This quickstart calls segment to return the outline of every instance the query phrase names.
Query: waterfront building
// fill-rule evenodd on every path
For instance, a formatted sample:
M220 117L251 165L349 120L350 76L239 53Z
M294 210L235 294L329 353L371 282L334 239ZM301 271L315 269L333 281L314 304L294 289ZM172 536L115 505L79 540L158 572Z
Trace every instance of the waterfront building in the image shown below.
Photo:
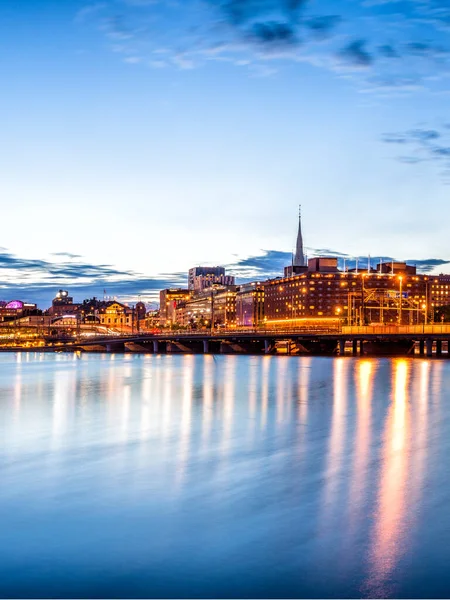
M73 302L73 297L69 296L69 292L66 290L59 290L56 295L52 302L52 306L47 310L47 314L53 317L61 317L67 315L73 315L77 314L79 310L81 305Z
M215 327L219 327L236 328L236 302L237 290L236 286L229 286L223 289L211 289L211 310L213 322Z
M211 290L210 290L192 297L189 300L179 303L175 311L174 323L182 327L195 328L200 328L211 327L212 301L212 297Z
M43 313L37 309L37 305L33 303L29 303L18 300L13 300L8 302L4 303L0 306L0 322L14 321L23 317L40 315Z
M133 316L134 310L131 308L123 304L116 301L107 302L107 307L101 309L99 316L101 324L109 327L120 328L133 327Z
M253 282L247 284L241 285L236 295L236 321L237 327L256 327L264 322L264 285L260 282Z
M211 327L212 322L215 327L227 327L232 328L236 326L236 298L237 288L234 286L217 286L217 285L194 295L188 300L184 302L180 302L175 311L175 320L176 324L183 327L198 328Z
M176 311L179 305L184 303L190 299L192 294L190 290L179 288L173 288L169 289L160 290L160 326L164 327L174 325L177 321Z
M431 277L430 286L431 290L430 293L431 299L431 303L433 307L439 307L446 306L450 305L450 275L441 274L437 276Z
M230 286L236 285L234 276L226 275L224 267L194 267L188 270L188 288L191 293L196 294L201 293L207 289L215 285Z
M429 321L431 314L429 288L430 276L417 274L415 267L402 263L404 268L398 268L394 274L380 272L380 264L375 269L361 272L351 271L342 272L337 269L337 258L327 257L320 257L308 260L308 271L302 274L270 280L265 283L265 321L267 325L288 324L300 326L303 320L334 318L348 324L391 323L413 324Z

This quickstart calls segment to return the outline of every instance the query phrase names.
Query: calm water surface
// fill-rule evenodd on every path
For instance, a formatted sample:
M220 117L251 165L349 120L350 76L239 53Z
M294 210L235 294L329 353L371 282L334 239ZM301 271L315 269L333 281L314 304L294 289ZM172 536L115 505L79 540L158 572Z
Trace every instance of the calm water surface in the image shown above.
M5 597L381 597L450 597L450 362L435 360L213 356L0 354L0 596Z

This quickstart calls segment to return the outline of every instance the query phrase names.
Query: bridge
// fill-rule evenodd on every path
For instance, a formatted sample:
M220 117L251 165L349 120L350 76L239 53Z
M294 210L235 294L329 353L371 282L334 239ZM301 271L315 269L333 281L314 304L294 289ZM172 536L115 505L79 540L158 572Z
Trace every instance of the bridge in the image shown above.
M55 340L46 348L71 351L102 352L141 352L158 354L165 353L259 354L362 355L413 355L450 357L450 325L433 325L414 326L363 326L357 327L343 326L327 330L322 329L316 330L295 329L273 330L268 329L207 331L171 331L152 334L142 333L123 335L93 335L70 340Z

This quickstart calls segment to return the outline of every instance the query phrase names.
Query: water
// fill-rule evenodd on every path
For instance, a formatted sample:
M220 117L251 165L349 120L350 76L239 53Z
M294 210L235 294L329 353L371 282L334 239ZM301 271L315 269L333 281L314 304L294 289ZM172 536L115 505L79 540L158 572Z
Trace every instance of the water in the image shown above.
M434 360L218 356L0 354L0 596L9 597L448 597L450 593L450 362Z

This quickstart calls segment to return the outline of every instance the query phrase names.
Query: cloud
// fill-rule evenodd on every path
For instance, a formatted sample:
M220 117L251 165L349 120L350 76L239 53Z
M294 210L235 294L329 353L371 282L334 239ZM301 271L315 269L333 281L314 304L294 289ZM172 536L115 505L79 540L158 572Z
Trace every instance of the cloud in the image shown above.
M343 48L338 54L338 56L343 62L357 67L366 68L371 66L373 62L373 57L366 49L366 42L363 40L355 40Z
M450 183L450 133L447 126L444 124L441 131L437 129L417 128L405 132L384 134L382 141L389 144L398 145L402 146L402 154L396 157L399 161L405 164L415 165L419 163L428 162L433 162L438 165L442 178L445 183ZM408 149L410 153L404 154L403 149Z
M89 4L78 10L79 11L75 14L74 21L79 24L80 24L86 21L95 17L99 13L109 6L104 2L99 3Z
M423 88L437 90L444 86L450 69L450 55L445 25L450 25L450 7L438 0L378 0L345 3L329 0L320 3L311 0L149 0L107 0L97 4L88 4L79 13L88 15L89 19L82 19L86 26L91 26L94 19L98 19L97 27L108 39L112 51L124 55L123 63L146 65L151 68L174 68L185 69L200 68L215 60L249 68L249 74L268 71L265 63L270 62L270 72L274 73L288 63L308 63L318 68L327 69L354 81L364 92L384 95L411 94Z
M52 298L59 289L68 289L76 302L95 296L101 298L105 295L126 302L135 302L139 297L146 302L158 302L160 290L171 287L187 287L187 272L166 273L150 276L128 271L118 270L108 265L94 265L80 261L75 263L55 262L17 257L7 252L0 252L0 300L20 299L24 301L35 302L44 309L50 306ZM238 284L256 280L263 280L282 276L284 267L291 264L292 256L290 252L275 250L262 250L260 254L237 259L226 266L228 273L234 275ZM354 257L342 252L327 248L314 249L308 248L308 256L337 256L341 270L345 263L348 268L355 267L357 258L360 269L367 268L368 256ZM416 264L420 272L431 272L437 268L450 264L450 260L431 258L419 260L408 260L408 264ZM384 257L383 262L389 262L396 259L392 257ZM372 258L371 262L372 266L380 259ZM55 253L55 255L68 255L65 253Z

